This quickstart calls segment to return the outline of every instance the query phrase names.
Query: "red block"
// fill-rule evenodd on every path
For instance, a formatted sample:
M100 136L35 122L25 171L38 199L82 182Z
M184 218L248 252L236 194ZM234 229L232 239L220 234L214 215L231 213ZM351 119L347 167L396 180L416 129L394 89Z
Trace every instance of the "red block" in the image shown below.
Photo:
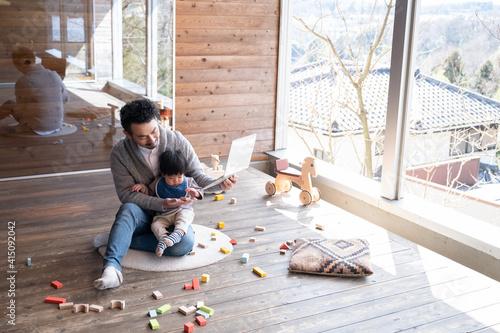
M189 333L194 331L194 324L190 322L189 322L184 325L184 332Z
M194 290L199 290L200 288L199 282L198 278L193 278L192 281L192 286Z
M291 248L285 243L284 243L280 246L280 250L281 249L289 250Z
M46 303L50 303L57 304L65 303L66 301L66 299L65 298L51 297L47 297L45 300Z
M192 285L190 284L184 284L184 288L187 290L188 289L192 289Z
M63 284L58 281L52 281L51 284L51 286L57 289L62 288L63 286Z
M235 239L231 239L230 242L232 245L237 245L237 243Z
M201 326L203 326L207 324L207 322L204 316L196 316L195 318L197 323Z

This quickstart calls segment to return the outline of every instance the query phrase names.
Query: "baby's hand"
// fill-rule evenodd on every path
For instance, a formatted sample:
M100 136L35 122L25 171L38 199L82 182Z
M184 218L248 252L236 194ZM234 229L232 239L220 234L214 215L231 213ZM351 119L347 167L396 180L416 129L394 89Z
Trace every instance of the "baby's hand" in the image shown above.
M131 192L142 192L140 193L146 194L146 190L147 190L146 186L143 184L135 184L135 185L131 187Z
M200 197L200 195L198 191L192 188L187 188L186 191L188 195L187 194L188 199L189 197L198 198Z

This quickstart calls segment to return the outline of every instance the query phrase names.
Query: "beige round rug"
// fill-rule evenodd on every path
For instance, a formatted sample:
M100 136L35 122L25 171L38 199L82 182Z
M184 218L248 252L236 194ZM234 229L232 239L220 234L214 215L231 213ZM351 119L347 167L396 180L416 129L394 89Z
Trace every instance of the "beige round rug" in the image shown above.
M209 265L221 260L231 254L224 254L219 248L226 247L231 253L233 248L229 237L218 230L195 224L191 224L195 234L194 250L195 254L178 257L167 257L169 256L158 257L153 253L131 249L127 253L121 263L123 267L146 271L164 272L167 271L179 271L192 269ZM104 255L107 246L101 246L99 249L100 254ZM217 232L217 239L214 241L211 240L211 232ZM199 247L197 243L202 243L209 246L205 248Z
M0 134L6 134L11 136L27 138L38 138L55 137L68 135L73 133L77 131L77 126L73 125L63 122L62 127L59 131L46 135L39 135L35 133L29 133L23 132L17 133L13 131L18 124L16 121L12 119L12 122L5 126L0 126Z

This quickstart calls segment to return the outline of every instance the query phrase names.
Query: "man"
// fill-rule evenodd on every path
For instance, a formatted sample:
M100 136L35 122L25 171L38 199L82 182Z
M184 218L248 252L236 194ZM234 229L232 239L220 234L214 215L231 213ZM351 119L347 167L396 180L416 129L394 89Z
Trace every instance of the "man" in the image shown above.
M97 235L94 239L94 246L98 247L107 243L107 248L103 260L103 272L101 278L94 281L94 287L101 290L118 287L123 281L121 270L121 262L129 248L152 252L156 250L157 240L151 230L151 222L156 212L162 212L168 207L174 207L194 201L196 199L163 199L131 190L132 186L139 183L150 184L159 174L159 155L168 149L173 150L180 150L187 160L187 168L186 175L193 178L202 187L211 183L214 179L204 174L198 158L189 142L180 132L167 130L160 126L157 120L159 115L154 104L148 100L136 100L125 105L120 111L121 123L126 137L119 142L113 147L110 157L110 166L118 196L122 204L116 216L109 235L105 234ZM188 230L180 242L166 249L163 255L174 256L183 256L192 250L194 242L194 234L190 225ZM238 176L233 176L219 185L222 190L231 190L238 180Z

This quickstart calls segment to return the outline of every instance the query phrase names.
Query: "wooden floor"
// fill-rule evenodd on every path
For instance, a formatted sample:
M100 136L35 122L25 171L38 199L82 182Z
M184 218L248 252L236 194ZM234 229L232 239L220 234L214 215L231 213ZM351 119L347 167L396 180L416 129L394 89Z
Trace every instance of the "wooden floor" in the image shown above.
M239 185L221 201L215 201L212 194L195 204L195 223L215 228L218 221L225 221L224 233L239 242L227 258L212 265L189 271L156 273L124 269L124 283L120 288L104 291L94 290L91 282L100 275L102 259L90 244L94 235L109 230L119 205L109 172L103 172L80 175L0 182L0 214L3 227L0 240L3 272L14 271L15 280L11 286L15 291L15 298L8 296L9 285L3 277L1 299L4 332L149 332L147 311L167 303L172 305L172 311L157 318L163 332L182 332L184 323L194 320L194 315L187 317L176 311L179 306L203 301L216 311L206 327L195 326L195 332L322 332L326 331L345 332L500 332L500 284L340 210L322 201L307 207L299 205L297 190L284 196L270 197L265 194L264 185L269 177L253 169L241 173ZM279 245L287 240L311 236L337 238L361 237L370 240L374 275L364 278L337 278L291 273L287 270L290 253L280 256ZM73 302L103 305L106 309L101 313L74 314L69 310L58 310L56 305L43 302L47 296L64 297ZM7 268L7 224L15 220L15 267ZM205 273L210 274L210 282L202 285L200 290L184 290L183 285ZM15 299L15 326L7 325L7 305ZM107 304L114 299L126 299L126 310L109 309ZM257 277L251 270L257 265L268 274L263 278ZM160 290L166 299L158 301L151 296L153 290ZM240 258L244 252L250 253L250 262L242 265ZM65 286L57 291L49 285L55 279ZM265 232L253 231L256 224L266 226ZM314 229L316 222L327 226L324 231ZM238 198L237 204L229 204L230 197ZM32 258L32 267L25 265L28 257ZM248 241L250 237L257 237L255 244Z

